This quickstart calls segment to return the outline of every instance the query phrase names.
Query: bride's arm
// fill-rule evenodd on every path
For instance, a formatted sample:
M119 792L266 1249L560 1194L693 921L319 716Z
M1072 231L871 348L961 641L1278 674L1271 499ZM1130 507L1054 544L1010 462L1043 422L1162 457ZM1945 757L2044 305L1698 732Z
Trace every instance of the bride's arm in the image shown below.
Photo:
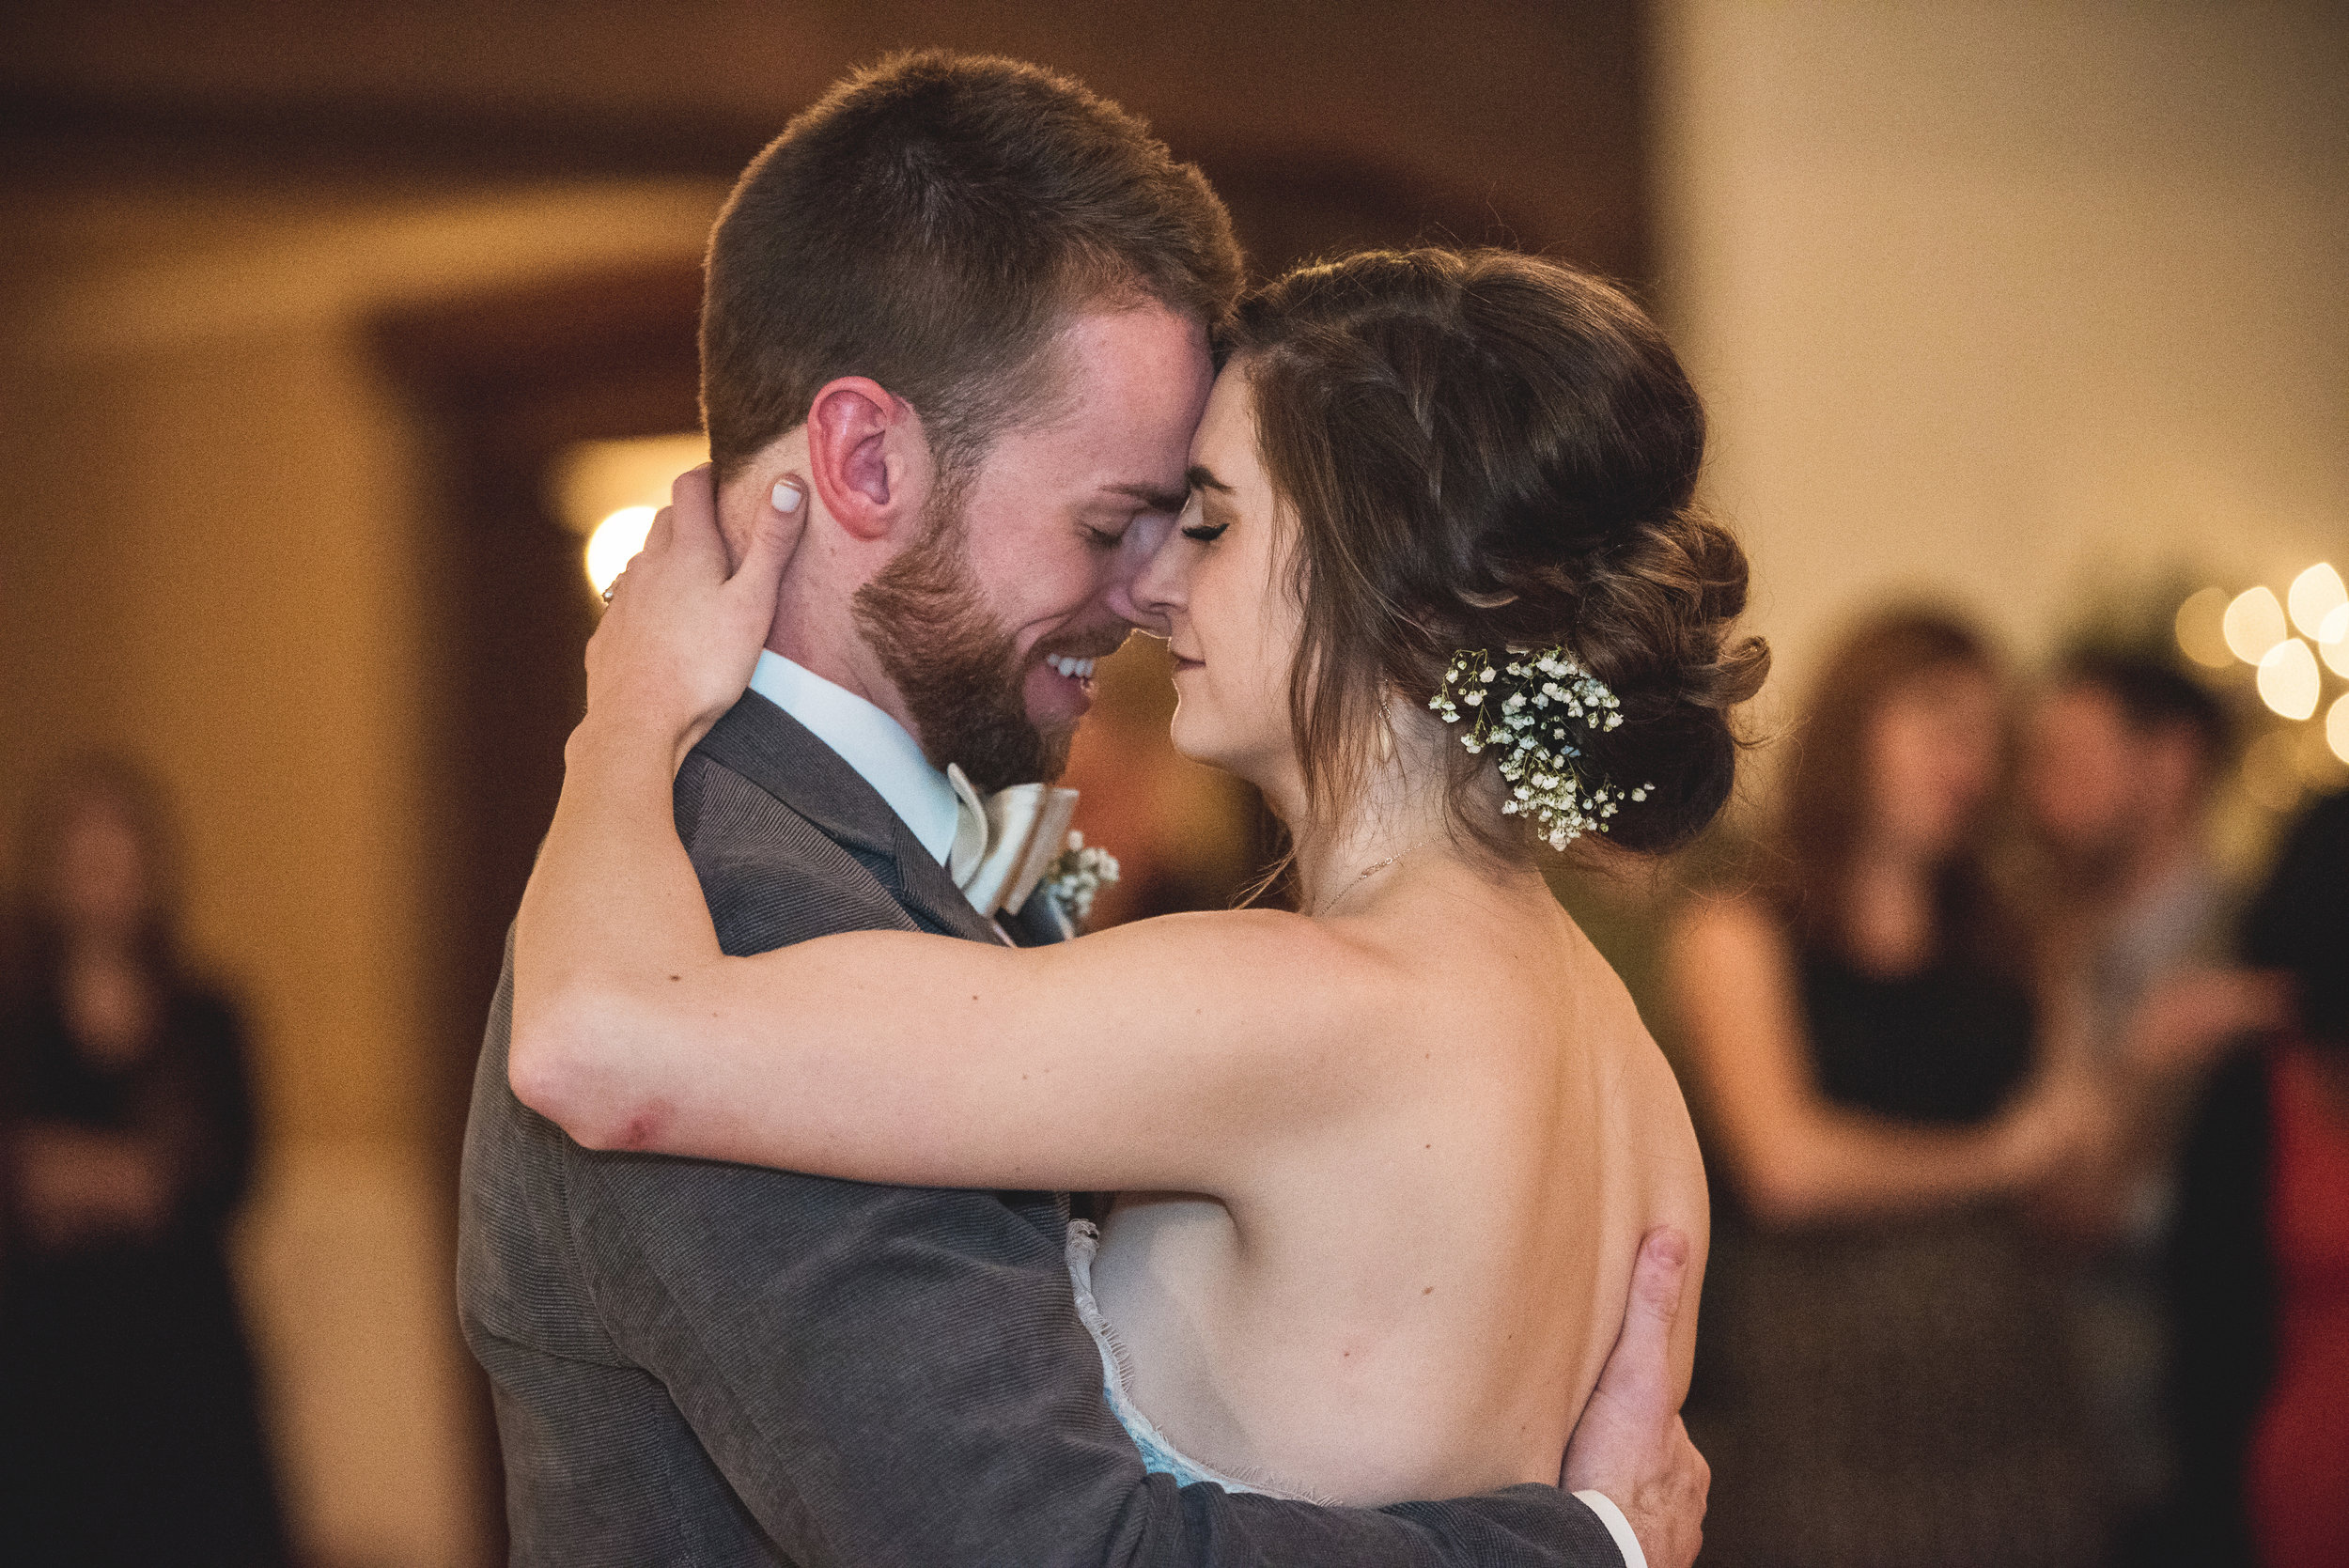
M1370 1020L1313 976L1359 963L1302 920L1268 911L1168 917L1045 948L1021 950L949 938L884 931L827 937L750 958L720 954L689 862L667 823L667 776L646 746L583 734L562 809L574 833L566 846L551 838L521 916L510 1072L518 1094L587 1145L732 1160L894 1184L1052 1188L1169 1188L1237 1197L1265 1150L1346 1111L1361 1056L1339 1046Z
M1387 992L1386 968L1322 925L1269 911L1169 917L1042 949L1019 950L898 932L828 937L751 958L722 955L697 879L673 825L672 780L685 749L740 691L763 632L780 563L753 552L729 581L706 491L684 481L590 646L590 713L568 743L566 784L518 920L510 1080L518 1095L587 1145L720 1158L887 1183L1031 1188L1172 1188L1231 1196L1260 1154L1360 1110L1377 1074L1364 1059L1381 1033L1374 1022L1403 1000Z

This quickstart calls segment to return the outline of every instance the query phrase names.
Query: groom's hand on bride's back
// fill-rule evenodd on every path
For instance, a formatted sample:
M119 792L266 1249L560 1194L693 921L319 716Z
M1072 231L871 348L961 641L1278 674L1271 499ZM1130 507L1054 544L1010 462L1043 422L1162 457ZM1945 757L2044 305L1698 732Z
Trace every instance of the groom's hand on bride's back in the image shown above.
M1623 1329L1566 1449L1562 1483L1570 1491L1597 1490L1625 1513L1650 1568L1690 1568L1700 1548L1710 1469L1687 1435L1679 1414L1683 1386L1672 1358L1673 1327L1683 1311L1689 1242L1676 1230L1661 1226L1645 1236L1635 1266Z

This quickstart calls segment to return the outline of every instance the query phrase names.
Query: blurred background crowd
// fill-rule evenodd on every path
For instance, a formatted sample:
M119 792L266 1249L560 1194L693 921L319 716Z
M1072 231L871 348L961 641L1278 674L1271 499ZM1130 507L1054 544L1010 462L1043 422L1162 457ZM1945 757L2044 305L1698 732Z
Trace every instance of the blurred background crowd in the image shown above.
M1563 860L1554 885L1629 983L1683 1080L1707 1147L1718 1231L1689 1421L1717 1471L1707 1564L2349 1562L2349 19L2333 5L1666 0L1100 7L939 0L361 5L86 0L10 8L0 31L0 810L14 821L0 1050L0 1560L466 1568L503 1558L492 1429L450 1302L455 1148L502 935L553 799L597 585L697 447L693 340L700 244L733 174L835 75L901 44L999 50L1066 69L1143 114L1224 194L1259 274L1363 245L1444 239L1546 250L1627 280L1665 318L1715 417L1710 494L1755 559L1756 627L1778 650L1738 804L1707 842L1661 869ZM1254 803L1168 751L1158 646L1111 660L1072 768L1081 828L1126 864L1096 922L1229 903L1265 858Z

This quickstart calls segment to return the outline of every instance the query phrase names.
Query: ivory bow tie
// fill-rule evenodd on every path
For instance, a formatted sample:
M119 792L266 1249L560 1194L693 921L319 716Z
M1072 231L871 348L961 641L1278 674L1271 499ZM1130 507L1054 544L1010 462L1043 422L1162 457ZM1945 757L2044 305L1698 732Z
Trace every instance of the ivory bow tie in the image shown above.
M957 765L950 765L945 771L958 800L957 827L946 865L951 877L981 915L991 917L999 910L1017 915L1066 843L1079 791L1038 784L1015 784L983 799Z

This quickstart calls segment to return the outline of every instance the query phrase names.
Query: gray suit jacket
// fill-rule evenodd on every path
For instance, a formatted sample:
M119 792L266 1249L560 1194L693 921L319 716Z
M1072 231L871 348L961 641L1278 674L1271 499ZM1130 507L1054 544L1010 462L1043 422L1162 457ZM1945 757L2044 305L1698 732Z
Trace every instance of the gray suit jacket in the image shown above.
M1593 1513L1556 1489L1524 1485L1471 1500L1328 1511L1150 1475L1103 1402L1099 1358L1075 1313L1062 1252L1066 1202L1061 1195L889 1188L726 1164L585 1150L515 1100L506 1084L511 953L480 1057L464 1158L459 1287L465 1336L494 1385L518 1565L821 1564L1513 1564L1616 1568L1622 1560ZM727 953L752 954L834 931L895 928L993 939L942 870L861 777L782 710L753 693L717 725L678 774L676 815Z

